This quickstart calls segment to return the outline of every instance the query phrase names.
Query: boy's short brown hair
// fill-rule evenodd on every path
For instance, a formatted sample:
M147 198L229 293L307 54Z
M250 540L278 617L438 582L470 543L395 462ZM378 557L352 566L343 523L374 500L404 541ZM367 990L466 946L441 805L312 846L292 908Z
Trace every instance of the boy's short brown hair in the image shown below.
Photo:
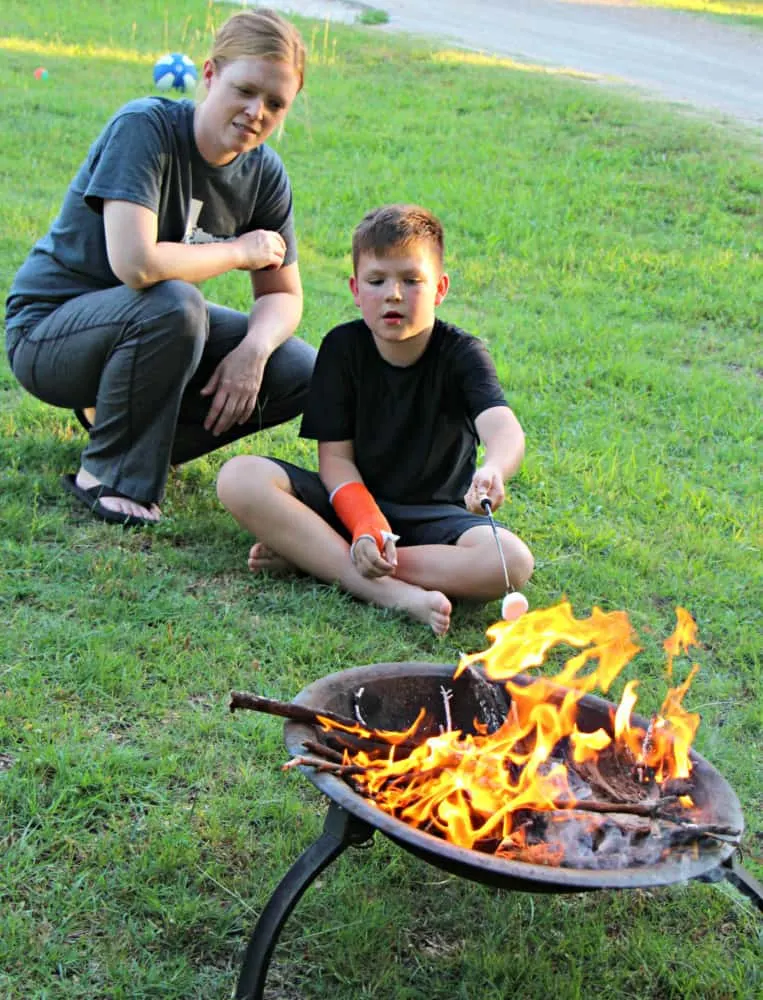
M407 247L416 242L424 242L429 246L442 268L444 253L444 235L442 223L428 210L415 204L390 204L368 211L354 231L352 241L353 268L356 272L361 253L381 255Z

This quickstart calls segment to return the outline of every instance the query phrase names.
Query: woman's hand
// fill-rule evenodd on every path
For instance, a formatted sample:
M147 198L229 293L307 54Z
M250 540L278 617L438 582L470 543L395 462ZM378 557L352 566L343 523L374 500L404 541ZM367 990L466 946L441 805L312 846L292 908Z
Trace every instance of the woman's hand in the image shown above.
M202 396L214 396L203 426L216 436L228 430L235 424L243 424L250 418L255 406L269 354L260 345L244 340L219 363L210 379L201 391Z
M241 424L249 420L256 405L266 365L272 353L292 335L300 320L302 307L302 292L297 261L281 267L283 241L277 233L261 231L247 234L254 246L275 246L274 256L280 262L271 270L250 271L251 282L255 300L249 321L247 337L219 363L212 376L200 393L204 396L214 396L203 426L215 435L223 433L237 423Z
M239 269L253 271L268 269L276 270L281 267L286 251L286 243L278 232L264 230L254 230L243 234L237 238L235 242L241 256L241 262L237 265Z

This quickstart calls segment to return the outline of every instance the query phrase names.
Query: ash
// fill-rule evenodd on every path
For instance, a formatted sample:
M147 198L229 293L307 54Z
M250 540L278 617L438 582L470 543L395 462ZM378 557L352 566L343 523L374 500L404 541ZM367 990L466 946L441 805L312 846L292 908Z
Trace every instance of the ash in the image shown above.
M662 836L657 823L646 820L634 823L634 817L616 814L594 820L580 813L574 814L568 818L552 820L546 824L545 842L554 853L559 852L563 858L562 867L605 870L656 864L665 857L669 849L669 843Z
M610 870L658 864L671 852L677 860L689 850L682 842L680 830L672 823L649 817L617 812L598 814L585 811L586 802L598 799L613 801L627 799L633 802L648 800L660 792L656 785L636 781L632 767L614 750L602 753L596 765L581 766L573 764L567 757L566 746L559 744L550 760L538 770L544 774L560 764L566 767L569 794L581 807L534 813L523 825L525 845L501 844L496 853L504 857L568 868L592 870ZM612 798L613 784L618 788L618 798Z

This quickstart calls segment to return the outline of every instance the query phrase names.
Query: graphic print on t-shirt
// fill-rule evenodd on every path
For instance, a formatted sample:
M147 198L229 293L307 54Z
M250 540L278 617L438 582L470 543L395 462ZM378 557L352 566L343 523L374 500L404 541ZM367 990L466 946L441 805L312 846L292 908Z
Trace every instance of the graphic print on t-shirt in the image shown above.
M204 205L203 201L192 197L188 218L184 235L183 242L187 244L203 244L229 241L236 238L235 236L218 236L208 233L196 224L198 220Z

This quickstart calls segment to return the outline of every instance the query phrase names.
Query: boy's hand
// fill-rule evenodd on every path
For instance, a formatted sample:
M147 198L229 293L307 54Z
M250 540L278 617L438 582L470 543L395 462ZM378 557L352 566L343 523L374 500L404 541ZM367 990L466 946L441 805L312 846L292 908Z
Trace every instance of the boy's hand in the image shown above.
M497 510L505 500L505 491L503 478L500 469L496 466L486 464L476 470L469 488L464 498L465 503L468 510L475 513L484 513L480 503L485 497L489 498L493 510Z
M355 567L362 576L372 579L394 574L397 566L397 558L395 542L391 538L385 541L383 554L379 552L375 541L372 537L364 535L357 539L352 548L351 555Z

